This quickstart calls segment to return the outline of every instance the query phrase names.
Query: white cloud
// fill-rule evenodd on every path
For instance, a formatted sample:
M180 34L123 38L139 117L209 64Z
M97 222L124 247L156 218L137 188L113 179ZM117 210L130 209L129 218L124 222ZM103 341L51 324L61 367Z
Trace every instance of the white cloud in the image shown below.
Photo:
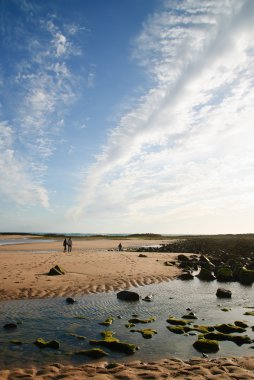
M49 207L48 195L46 189L38 182L34 181L28 173L25 160L22 160L20 156L16 157L15 151L13 148L13 134L11 126L6 122L0 122L0 190L2 197L5 197L20 205L40 205L46 208Z
M107 142L90 170L76 206L69 212L75 215L81 215L85 211L91 218L99 215L109 219L113 212L134 225L138 220L151 228L176 221L182 220L217 214L222 215L230 210L254 211L254 206L251 195L254 189L253 163L254 159L252 144L254 134L251 122L253 118L254 78L253 59L254 5L253 1L207 1L188 0L180 2L166 2L164 11L157 13L148 20L138 38L134 56L154 80L155 85L139 101L138 105L122 117L117 126L110 132Z

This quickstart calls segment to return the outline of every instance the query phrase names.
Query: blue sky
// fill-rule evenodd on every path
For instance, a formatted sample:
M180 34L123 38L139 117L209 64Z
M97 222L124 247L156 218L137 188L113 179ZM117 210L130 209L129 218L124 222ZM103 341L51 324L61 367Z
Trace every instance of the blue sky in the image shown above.
M158 233L253 233L254 197L254 64L254 2L250 0L71 0L0 0L0 213L0 231L111 233L153 232Z

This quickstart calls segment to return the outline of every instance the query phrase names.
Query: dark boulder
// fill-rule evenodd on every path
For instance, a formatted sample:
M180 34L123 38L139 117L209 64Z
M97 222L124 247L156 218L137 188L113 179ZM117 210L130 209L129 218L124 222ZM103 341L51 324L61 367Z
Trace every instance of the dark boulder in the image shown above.
M211 270L205 268L201 268L200 272L199 273L196 277L198 277L200 280L205 281L210 281L215 280L215 277L211 271Z
M179 254L181 255L178 255L177 259L178 257L178 261L186 261L184 262L189 261L189 257L183 254Z
M67 296L66 301L67 304L71 304L75 303L75 301L72 297L68 297Z
M223 282L228 282L233 280L233 273L232 269L228 266L223 266L218 268L216 276L217 280Z
M49 276L62 275L66 274L65 273L65 270L58 265L54 266L56 267L51 268L49 272L48 273Z
M121 300L128 301L139 301L140 297L138 293L130 291L121 291L117 293L117 298Z
M249 270L244 267L240 268L238 274L238 279L240 283L247 285L249 285L253 283L254 281L254 270Z
M194 278L194 277L190 272L186 272L181 274L178 276L178 279L186 281L184 280L193 280Z
M230 290L222 288L218 288L216 294L217 297L220 298L231 298L232 294L232 292Z
M17 324L15 323L8 323L3 326L3 327L8 330L8 329L11 330L12 329L16 329L17 328Z

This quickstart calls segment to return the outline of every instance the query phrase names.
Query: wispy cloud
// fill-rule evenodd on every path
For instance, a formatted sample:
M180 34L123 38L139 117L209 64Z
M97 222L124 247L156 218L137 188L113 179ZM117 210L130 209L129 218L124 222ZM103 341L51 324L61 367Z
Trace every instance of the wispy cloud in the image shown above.
M109 218L112 212L130 222L138 221L149 227L148 216L151 216L151 226L158 221L191 219L225 210L254 208L254 204L250 195L254 188L253 164L254 155L251 143L254 137L251 122L254 116L252 104L254 99L254 72L252 63L254 55L254 48L252 36L254 31L254 4L251 0L233 1L209 1L185 0L180 2L167 1L162 11L151 16L138 37L133 55L137 61L154 80L154 86L137 101L137 105L129 112L122 116L117 126L111 130L107 140L85 180L77 204L70 212L76 216L86 212L91 217L98 215Z
M77 74L71 69L70 60L74 57L80 56L81 52L75 38L81 27L73 23L66 25L62 23L60 28L57 23L57 18L53 15L45 15L42 5L25 0L14 6L16 6L23 16L18 23L8 13L3 17L2 30L3 44L8 58L11 62L11 68L4 60L0 69L0 75L3 80L1 85L3 89L1 99L7 107L8 113L4 108L0 114L0 120L8 120L8 123L2 122L2 135L8 132L12 139L8 152L2 160L0 170L4 171L5 184L9 181L9 186L1 186L1 191L7 196L19 203L35 203L35 199L43 206L49 206L48 192L43 184L49 160L58 148L59 135L65 126L65 116L68 109L78 97L80 93L81 81ZM16 94L10 101L9 93ZM19 182L18 186L14 185Z

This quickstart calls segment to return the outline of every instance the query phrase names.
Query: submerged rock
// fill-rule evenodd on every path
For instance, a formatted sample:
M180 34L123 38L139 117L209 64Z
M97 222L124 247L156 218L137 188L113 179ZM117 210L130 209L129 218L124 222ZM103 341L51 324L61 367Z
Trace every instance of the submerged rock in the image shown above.
M16 323L8 323L4 325L3 328L7 329L8 330L16 329L18 327Z
M40 338L39 338L33 343L40 348L48 348L59 349L60 345L58 341L54 340L50 341L45 341L44 339Z
M217 331L228 334L233 333L241 333L246 331L246 329L242 327L234 325L229 323L230 324L222 324L214 326Z
M87 356L91 358L100 358L108 355L105 351L99 348L92 348L94 349L81 350L74 353L76 355L80 355Z
M232 294L233 293L229 290L224 288L218 288L216 294L217 297L220 298L231 298Z
M145 323L150 323L156 320L156 317L150 317L150 318L145 320L143 319L137 318L133 318L128 321L130 323L136 324L138 323L147 324Z
M108 326L112 324L114 320L114 318L110 317L108 318L103 322L98 323L101 325Z
M90 340L90 344L93 345L101 345L106 347L113 351L122 352L126 353L127 354L131 354L135 353L135 351L139 349L136 345L120 341L120 340L112 336L115 334L111 331L104 331L100 334L102 335L103 339L99 340Z
M157 335L157 331L152 329L142 329L138 330L129 330L132 332L138 332L142 334L143 338L147 339L151 339L156 333Z
M130 291L128 291L124 290L126 291L121 291L117 293L117 298L121 300L128 301L139 301L140 297L138 293Z

